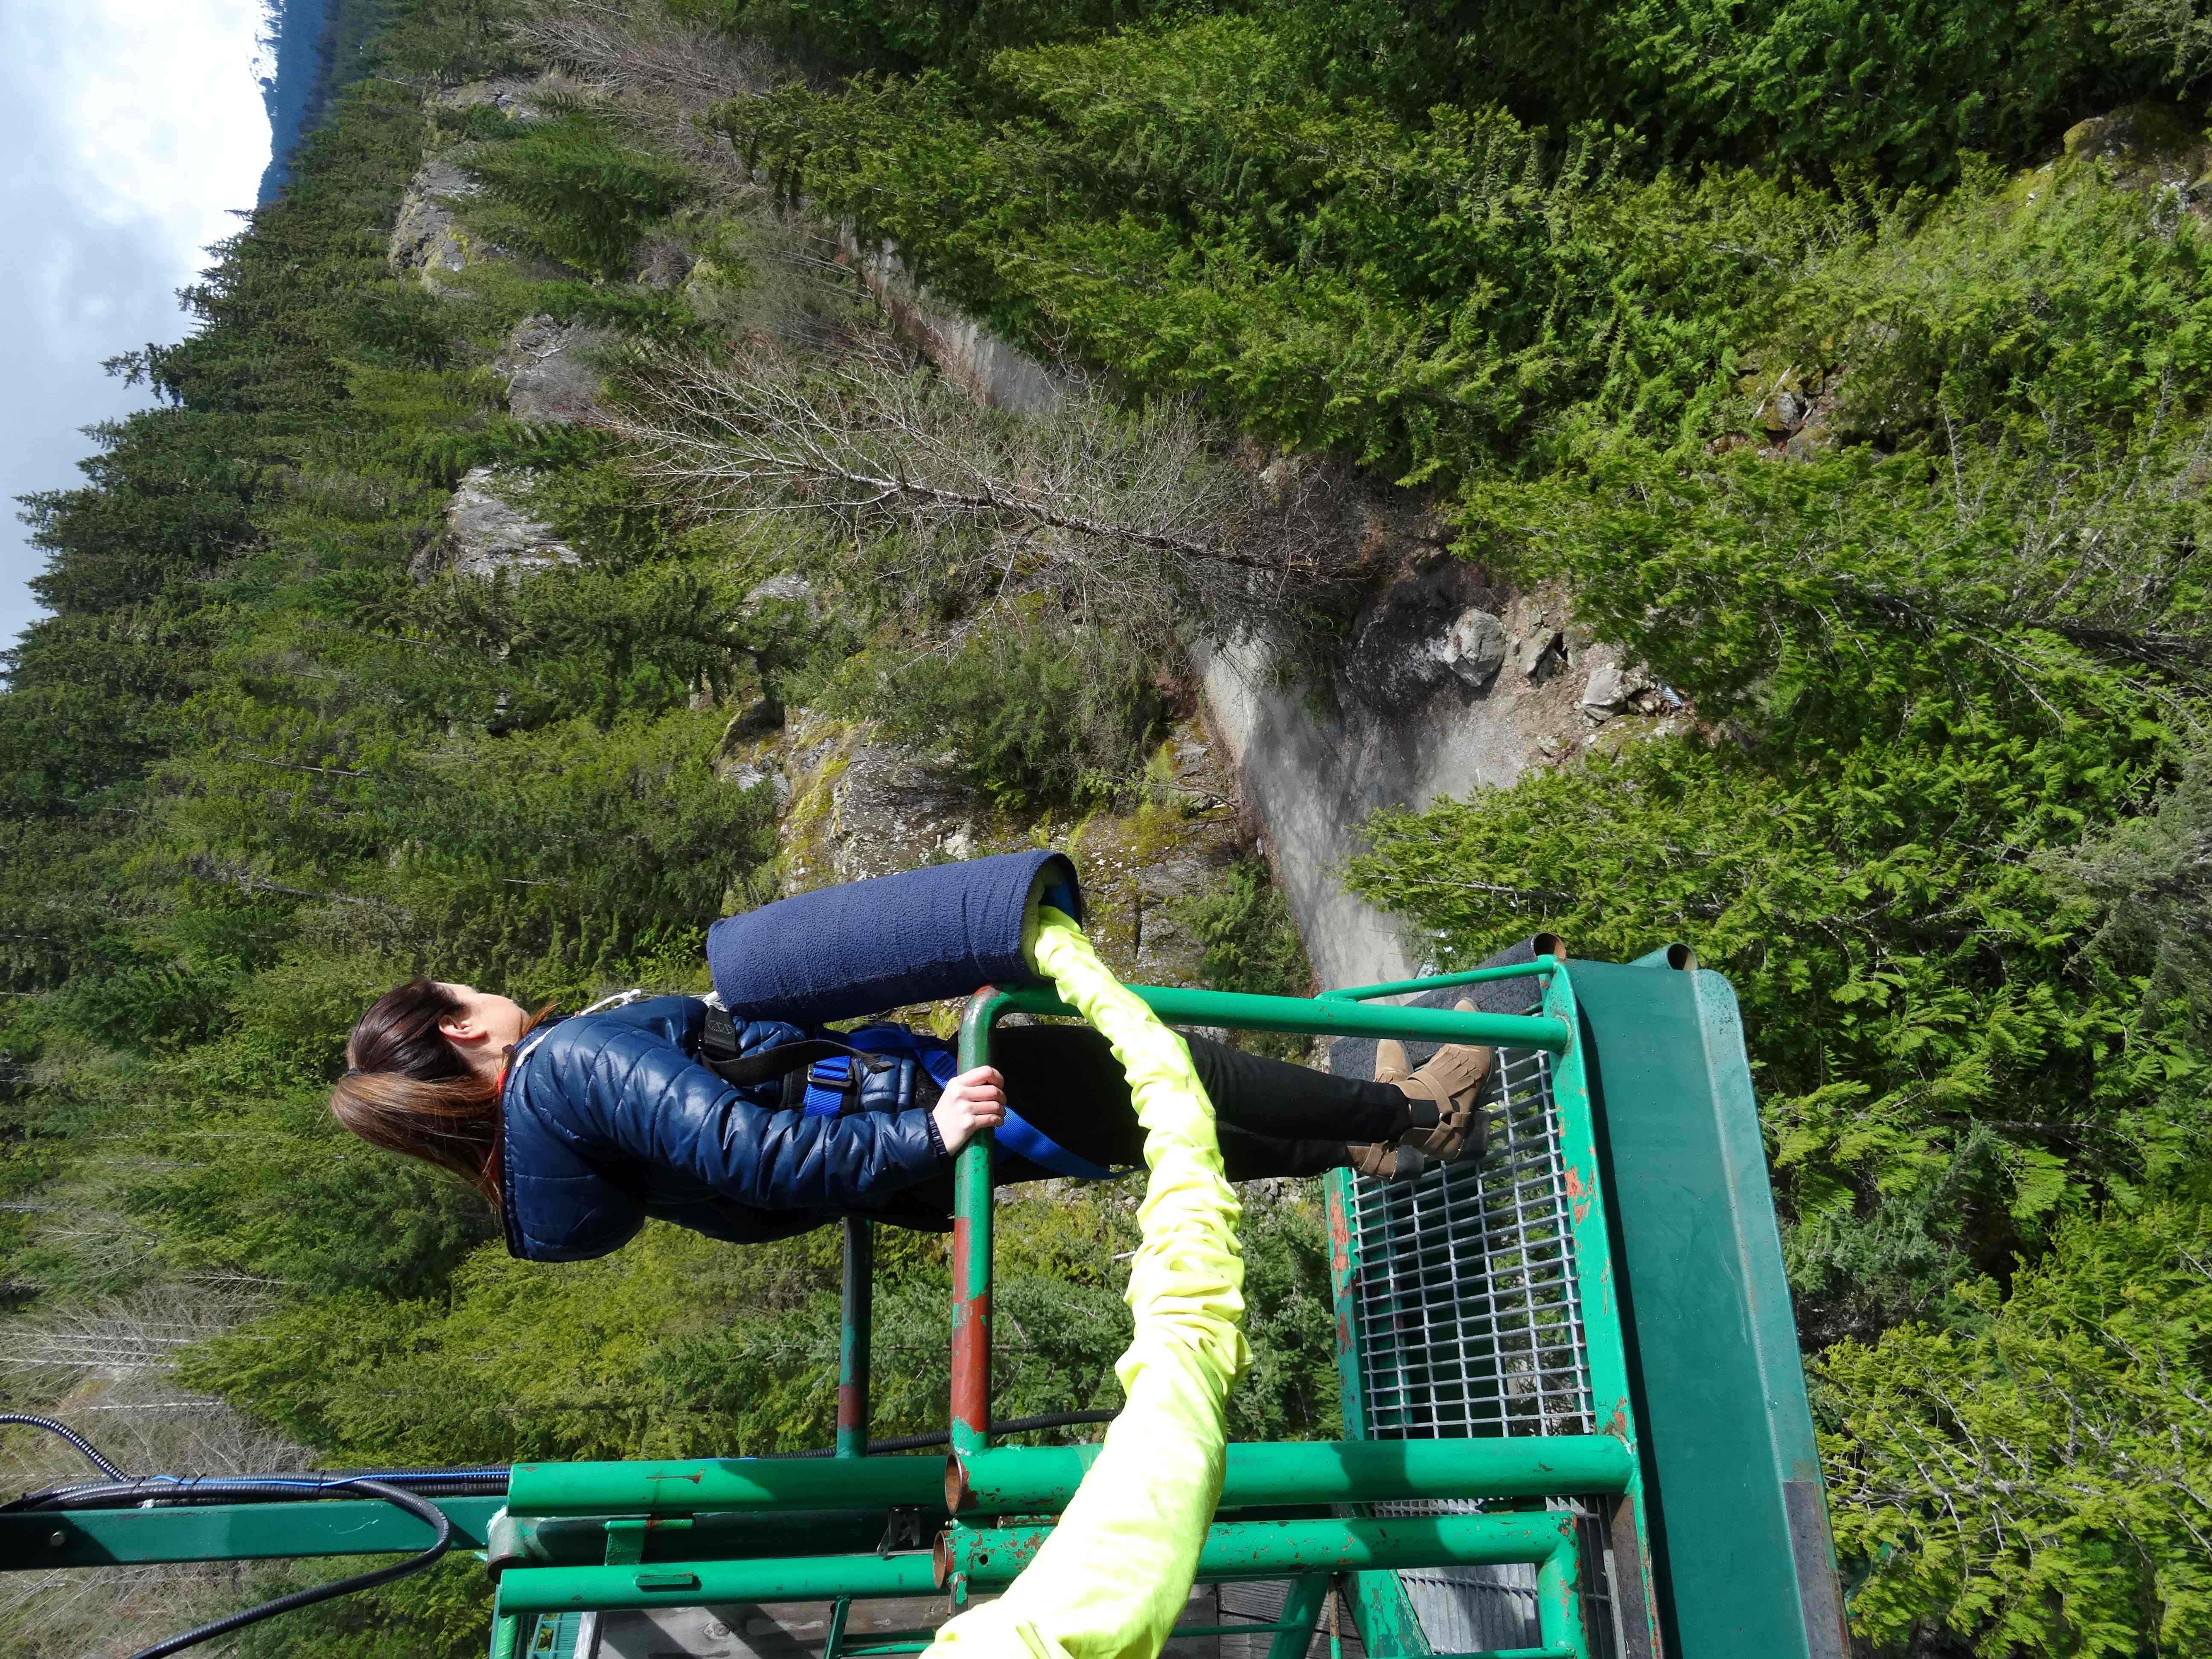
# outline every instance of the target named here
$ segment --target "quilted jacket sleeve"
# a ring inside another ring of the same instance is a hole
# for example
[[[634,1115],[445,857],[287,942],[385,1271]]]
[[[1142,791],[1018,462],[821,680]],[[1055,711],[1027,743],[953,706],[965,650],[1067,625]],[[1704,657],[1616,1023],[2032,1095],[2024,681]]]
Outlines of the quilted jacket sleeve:
[[[867,1208],[934,1171],[944,1157],[927,1112],[857,1113],[841,1117],[817,1117],[755,1105],[654,1025],[586,1018],[556,1026],[530,1063],[540,1069],[532,1093],[550,1092],[580,1146],[684,1176],[739,1203],[763,1209]]]

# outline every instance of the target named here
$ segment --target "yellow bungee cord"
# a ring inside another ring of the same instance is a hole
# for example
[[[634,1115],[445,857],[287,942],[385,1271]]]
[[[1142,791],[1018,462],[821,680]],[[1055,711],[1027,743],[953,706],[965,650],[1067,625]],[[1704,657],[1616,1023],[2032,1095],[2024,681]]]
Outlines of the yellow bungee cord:
[[[1142,1234],[1126,1297],[1134,1317],[1134,1337],[1115,1367],[1126,1401],[1085,1480],[1032,1562],[998,1601],[971,1609],[942,1626],[927,1659],[1157,1659],[1188,1598],[1200,1549],[1222,1490],[1227,1393],[1250,1360],[1242,1327],[1243,1267],[1236,1231],[1242,1208],[1224,1175],[1212,1105],[1194,1070],[1187,1044],[1112,975],[1074,921],[1043,907],[1029,951],[1032,963],[1109,1042],[1129,1078],[1151,1174],[1139,1215]]]

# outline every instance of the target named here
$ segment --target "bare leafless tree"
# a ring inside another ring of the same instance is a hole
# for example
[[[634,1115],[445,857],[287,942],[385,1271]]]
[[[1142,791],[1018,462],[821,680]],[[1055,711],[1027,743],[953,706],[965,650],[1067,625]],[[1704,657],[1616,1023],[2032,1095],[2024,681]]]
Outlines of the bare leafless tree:
[[[102,1304],[9,1322],[0,1327],[0,1371],[12,1407],[30,1408],[69,1422],[129,1474],[230,1474],[313,1466],[313,1454],[216,1399],[180,1387],[171,1374],[177,1355],[191,1343],[228,1330],[267,1302],[252,1284],[185,1281]],[[116,1659],[254,1597],[250,1563],[138,1566],[0,1575],[0,1650],[33,1659]],[[8,1496],[91,1474],[64,1443],[33,1430],[0,1429],[0,1491]]]
[[[651,137],[656,147],[695,164],[709,191],[722,196],[750,193],[752,181],[726,138],[709,129],[698,118],[714,106],[734,98],[758,96],[802,77],[758,40],[670,18],[659,7],[604,0],[562,0],[526,12],[514,25],[515,37],[531,53],[609,101],[611,110]]]
[[[1052,410],[1024,416],[989,410],[914,362],[889,333],[861,331],[835,356],[799,356],[760,343],[728,356],[665,355],[639,368],[611,425],[626,444],[636,470],[697,520],[809,514],[833,522],[846,538],[902,549],[917,587],[938,573],[921,567],[958,562],[982,576],[981,601],[1051,587],[1092,617],[1162,637],[1196,625],[1224,630],[1315,605],[1363,574],[1359,539],[1338,521],[1346,507],[1333,473],[1316,466],[1277,481],[1240,467],[1188,402],[1156,401],[1131,410],[1097,388],[1073,386]]]

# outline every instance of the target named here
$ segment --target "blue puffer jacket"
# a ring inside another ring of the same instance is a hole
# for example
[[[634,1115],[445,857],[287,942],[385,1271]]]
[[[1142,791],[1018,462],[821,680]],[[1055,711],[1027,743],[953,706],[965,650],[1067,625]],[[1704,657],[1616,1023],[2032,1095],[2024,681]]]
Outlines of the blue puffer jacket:
[[[841,1116],[811,1116],[782,1107],[781,1080],[739,1090],[696,1059],[706,1009],[698,999],[665,995],[560,1021],[530,1034],[510,1066],[502,1092],[504,1220],[509,1251],[531,1261],[569,1261],[599,1256],[621,1247],[654,1217],[730,1242],[757,1243],[800,1233],[849,1212],[879,1209],[904,1188],[940,1170],[947,1158],[910,1060],[868,1080],[857,1110]],[[808,1034],[782,1022],[749,1022],[738,1026],[743,1055],[804,1039]]]

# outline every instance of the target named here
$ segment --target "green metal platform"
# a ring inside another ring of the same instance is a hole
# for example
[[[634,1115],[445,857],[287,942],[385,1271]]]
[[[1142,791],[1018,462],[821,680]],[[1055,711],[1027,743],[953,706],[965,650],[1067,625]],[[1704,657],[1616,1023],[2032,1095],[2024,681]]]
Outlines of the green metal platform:
[[[1133,987],[1171,1024],[1329,1035],[1343,1070],[1383,1037],[1497,1046],[1487,1155],[1401,1183],[1333,1176],[1328,1195],[1346,1440],[1232,1446],[1219,1513],[1200,1562],[1201,1583],[1279,1582],[1280,1615],[1221,1629],[1271,1638],[1270,1659],[1303,1656],[1341,1584],[1368,1655],[1544,1659],[1840,1659],[1845,1651],[1820,1479],[1747,1067],[1727,982],[1665,951],[1631,966],[1566,962],[1526,950],[1484,970],[1297,1000]],[[822,1659],[872,1659],[927,1646],[927,1628],[844,1639],[849,1609],[866,1599],[940,1595],[950,1609],[1010,1583],[1065,1507],[1096,1448],[994,1445],[991,1409],[992,1194],[988,1136],[956,1160],[949,1457],[867,1455],[872,1250],[870,1223],[848,1222],[836,1456],[516,1465],[505,1498],[436,1500],[498,1582],[493,1655],[579,1659],[582,1613],[811,1601],[829,1606]],[[428,1528],[383,1504],[347,1499],[0,1515],[0,1568],[420,1550]],[[983,1064],[1002,1016],[1070,1014],[1048,992],[981,990],[962,1023],[962,1064]]]

